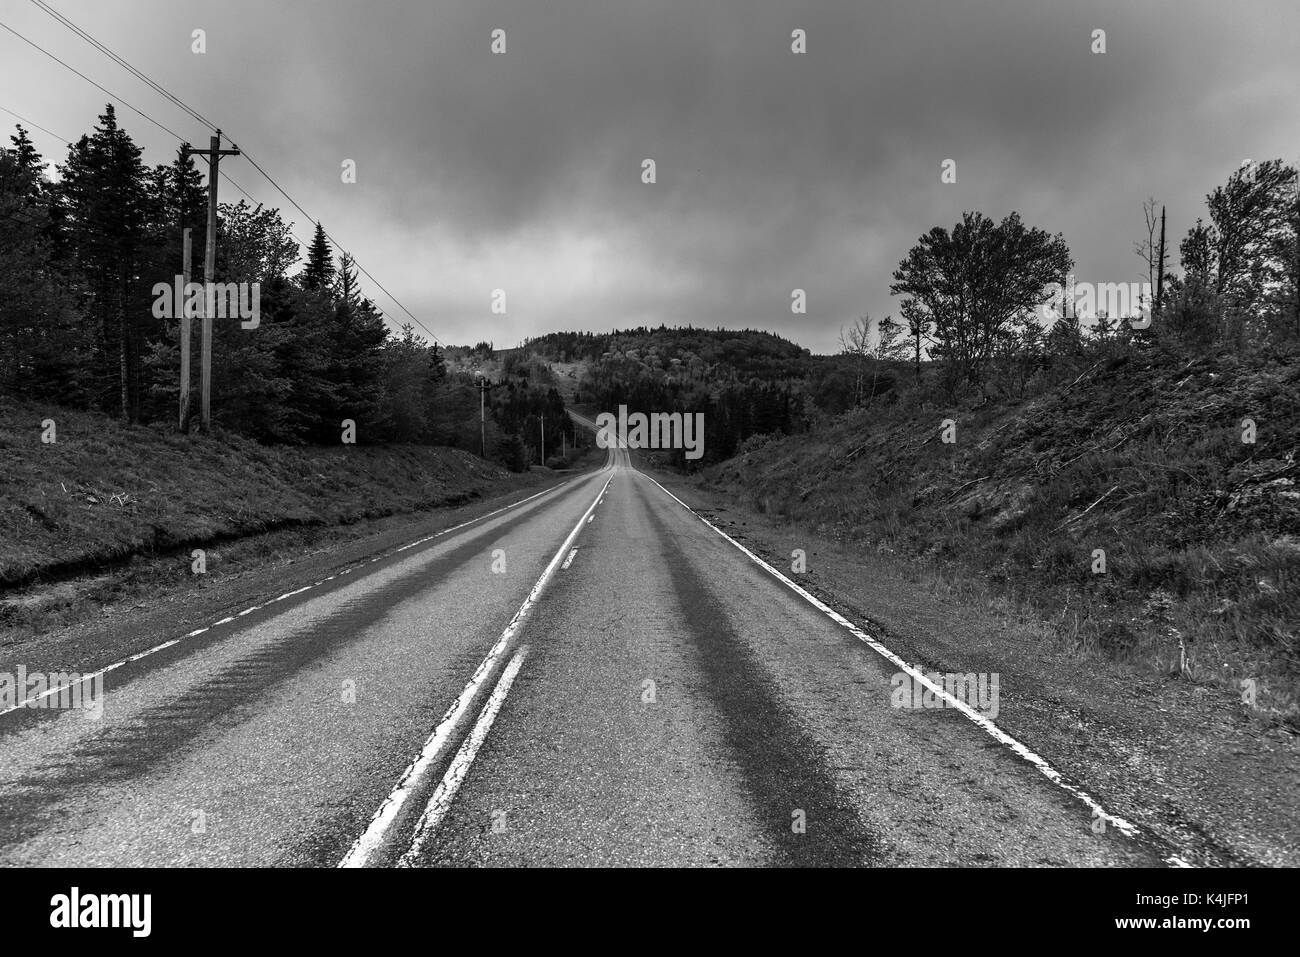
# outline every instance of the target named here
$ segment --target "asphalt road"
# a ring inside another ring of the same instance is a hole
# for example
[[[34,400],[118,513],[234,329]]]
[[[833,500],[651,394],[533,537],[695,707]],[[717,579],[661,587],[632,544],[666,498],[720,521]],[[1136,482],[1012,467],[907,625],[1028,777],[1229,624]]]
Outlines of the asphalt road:
[[[892,680],[900,668],[700,519],[617,450],[603,469],[234,619],[107,673],[103,719],[69,711],[19,709],[0,716],[0,865],[506,866],[515,865],[1159,865],[1160,856],[1097,816],[1086,801],[960,709],[895,707]]]

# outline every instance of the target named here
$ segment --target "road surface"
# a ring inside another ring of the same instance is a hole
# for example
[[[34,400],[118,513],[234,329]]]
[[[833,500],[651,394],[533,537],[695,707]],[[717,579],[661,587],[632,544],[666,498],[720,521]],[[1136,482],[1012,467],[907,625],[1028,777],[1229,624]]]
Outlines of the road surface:
[[[961,709],[893,707],[895,663],[809,598],[738,547],[630,463],[626,452],[611,449],[606,467],[220,624],[106,673],[103,719],[68,711],[19,709],[0,716],[0,865],[498,866],[503,865],[1158,865],[1160,857],[1092,804],[1084,786],[1054,781],[1049,767]]]

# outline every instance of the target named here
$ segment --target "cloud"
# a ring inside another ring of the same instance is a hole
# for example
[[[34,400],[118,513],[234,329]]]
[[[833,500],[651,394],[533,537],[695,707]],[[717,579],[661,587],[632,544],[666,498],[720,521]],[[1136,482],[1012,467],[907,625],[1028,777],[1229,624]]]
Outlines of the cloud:
[[[834,349],[840,326],[859,314],[897,311],[888,291],[891,271],[920,234],[976,208],[998,218],[1016,208],[1029,223],[1066,234],[1083,279],[1127,281],[1141,268],[1132,250],[1148,193],[1168,203],[1175,238],[1203,212],[1203,197],[1244,158],[1296,154],[1300,132],[1294,101],[1300,74],[1294,47],[1300,17],[1290,0],[1232,5],[1206,0],[1050,4],[1029,0],[955,4],[930,0],[861,3],[742,0],[619,3],[574,0],[268,4],[242,0],[216,8],[195,2],[72,7],[63,12],[221,124],[445,342],[508,342],[550,330],[664,322],[768,328],[818,350]],[[57,129],[87,130],[104,96],[14,41],[2,51],[40,81],[9,106]],[[25,11],[14,25],[146,109],[180,124],[185,119],[49,18]],[[227,170],[260,199],[287,206],[247,165],[232,161]],[[122,120],[161,163],[168,140],[126,111]],[[189,33],[196,26],[208,30],[208,54],[189,53]],[[790,315],[790,289],[808,290],[809,315]],[[507,317],[486,312],[494,288],[508,290]],[[807,30],[808,53],[790,53],[790,31]],[[940,183],[940,162],[957,160],[958,184]],[[658,183],[640,183],[641,160],[657,161]],[[1092,30],[1107,30],[1107,54],[1090,53]],[[340,162],[357,161],[358,183],[340,183]],[[507,54],[489,52],[490,32],[506,30]]]

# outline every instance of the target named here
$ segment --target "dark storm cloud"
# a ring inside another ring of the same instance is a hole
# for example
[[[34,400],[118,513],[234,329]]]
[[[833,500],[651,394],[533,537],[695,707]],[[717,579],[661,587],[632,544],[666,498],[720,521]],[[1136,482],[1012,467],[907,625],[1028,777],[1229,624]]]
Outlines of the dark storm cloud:
[[[62,5],[62,10],[227,128],[443,340],[509,342],[555,328],[597,328],[657,321],[772,328],[816,349],[832,349],[840,326],[864,311],[891,312],[890,272],[920,233],[974,208],[1000,218],[1012,209],[1071,242],[1081,279],[1136,280],[1139,264],[1131,251],[1148,193],[1168,203],[1175,238],[1202,212],[1203,195],[1243,159],[1300,153],[1298,15],[1290,0],[1227,5],[1217,2],[1071,3],[1028,0],[795,3],[758,0],[719,2],[472,2],[460,3],[200,4]],[[21,62],[53,82],[43,95],[7,88],[3,104],[78,132],[89,125],[98,91],[14,48]],[[15,19],[89,73],[165,114],[164,107],[44,15],[25,11]],[[277,199],[256,174],[233,163],[230,172],[260,198]],[[788,297],[795,286],[808,290],[809,316],[791,316]],[[208,29],[209,53],[197,58],[187,48],[193,27]],[[507,290],[508,316],[487,312],[493,288]],[[650,156],[659,166],[656,186],[640,183],[640,162]],[[808,54],[790,54],[790,31],[807,30]],[[340,184],[339,163],[357,160],[358,184]],[[940,162],[957,160],[958,184],[940,184]],[[1091,30],[1106,29],[1108,53],[1090,53]],[[489,53],[489,33],[506,30],[507,54]],[[140,131],[158,162],[166,138]]]

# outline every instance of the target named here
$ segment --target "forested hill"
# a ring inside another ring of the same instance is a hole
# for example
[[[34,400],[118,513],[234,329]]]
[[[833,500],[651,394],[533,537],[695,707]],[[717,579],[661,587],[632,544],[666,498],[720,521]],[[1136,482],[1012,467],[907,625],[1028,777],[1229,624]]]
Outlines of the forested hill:
[[[801,433],[821,414],[842,412],[854,405],[854,390],[862,385],[849,356],[815,356],[806,349],[770,332],[750,329],[736,330],[664,326],[602,332],[554,332],[527,342],[527,350],[552,362],[581,364],[575,402],[588,412],[613,411],[626,404],[630,411],[681,411],[705,413],[707,436],[703,462],[719,461],[732,455],[751,436]],[[887,391],[896,372],[882,368],[876,378],[876,391]],[[667,457],[686,467],[696,466],[679,454]]]
[[[649,357],[655,357],[660,368],[669,373],[696,369],[739,379],[758,377],[772,381],[805,377],[814,360],[808,350],[767,331],[749,329],[737,330],[661,326],[654,328],[642,327],[605,333],[577,332],[554,332],[527,342],[529,350],[557,361],[598,360],[633,354],[652,367],[656,364]]]

